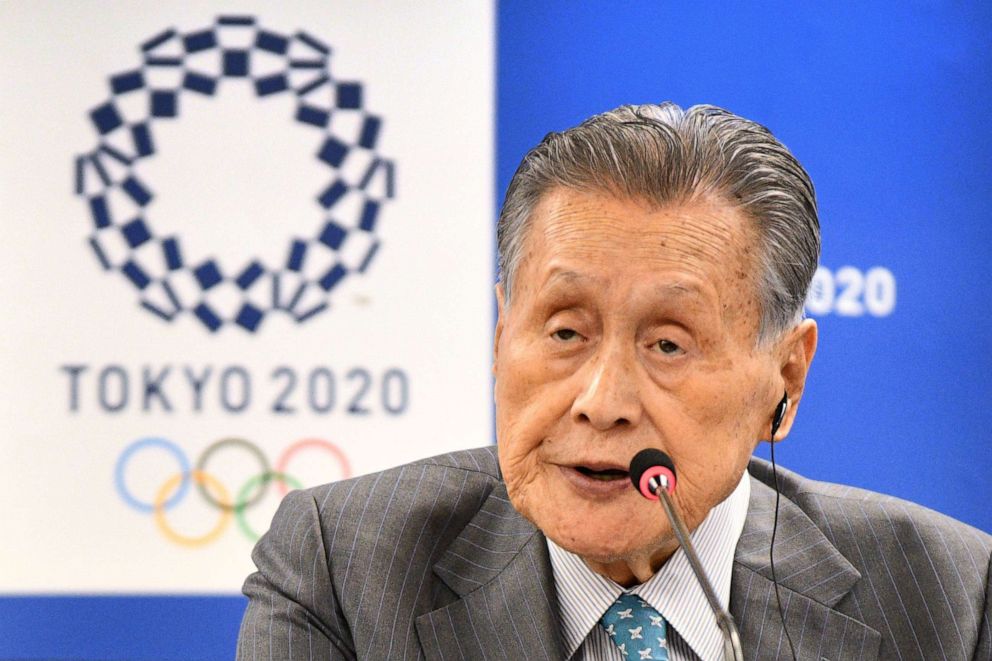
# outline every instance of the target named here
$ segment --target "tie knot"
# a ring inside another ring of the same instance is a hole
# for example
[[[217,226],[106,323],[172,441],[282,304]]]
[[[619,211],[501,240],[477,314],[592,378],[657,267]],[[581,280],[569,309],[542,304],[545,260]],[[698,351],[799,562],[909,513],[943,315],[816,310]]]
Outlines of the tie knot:
[[[600,623],[625,659],[643,659],[661,661],[668,661],[667,632],[666,621],[661,614],[638,596],[631,594],[622,594],[601,617]]]

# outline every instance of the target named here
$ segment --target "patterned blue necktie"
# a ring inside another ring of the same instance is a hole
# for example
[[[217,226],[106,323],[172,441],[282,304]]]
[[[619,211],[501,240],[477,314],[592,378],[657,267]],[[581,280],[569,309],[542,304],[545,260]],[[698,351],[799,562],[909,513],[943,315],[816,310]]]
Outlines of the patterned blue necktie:
[[[606,631],[625,659],[665,661],[669,659],[666,633],[667,629],[666,622],[661,614],[635,594],[622,594],[600,619],[600,624]]]

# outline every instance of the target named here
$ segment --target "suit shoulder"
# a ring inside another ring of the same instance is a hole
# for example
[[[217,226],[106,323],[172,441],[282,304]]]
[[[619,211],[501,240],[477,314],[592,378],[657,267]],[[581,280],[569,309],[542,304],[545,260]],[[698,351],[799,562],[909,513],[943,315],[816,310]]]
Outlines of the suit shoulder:
[[[438,537],[456,534],[474,516],[481,504],[494,489],[501,487],[494,449],[480,448],[432,457],[381,471],[304,490],[298,498],[312,499],[329,556],[369,544],[415,545],[426,538],[435,541]]]
[[[424,459],[415,463],[449,468],[457,470],[472,471],[489,476],[500,481],[501,475],[497,458],[496,446],[492,445],[473,449],[453,452]]]
[[[414,496],[424,495],[429,498],[432,494],[421,494],[418,488],[426,482],[444,489],[471,479],[472,483],[494,485],[500,482],[500,475],[494,446],[453,452],[417,460],[413,462],[304,490],[307,494],[311,495],[322,512],[327,508],[334,508],[349,505],[355,500],[364,506],[372,506],[385,495],[385,502],[397,497],[407,500]]]
[[[877,588],[888,585],[896,593],[908,586],[920,586],[920,591],[929,589],[954,606],[971,612],[981,612],[989,584],[992,559],[992,536],[973,527],[915,503],[862,489],[808,479],[780,468],[779,473],[782,495],[797,505],[838,550]],[[772,486],[771,471],[767,462],[752,463],[752,476]]]
[[[782,496],[795,504],[861,575],[851,591],[836,607],[870,625],[883,635],[879,658],[919,656],[918,638],[937,642],[939,654],[947,658],[985,658],[990,645],[988,628],[990,580],[992,568],[992,536],[952,518],[906,500],[856,488],[812,480],[779,469]],[[771,487],[773,483],[768,462],[752,462],[752,475]]]
[[[946,515],[907,500],[855,487],[809,479],[779,466],[779,480],[783,495],[798,504],[815,521],[821,517],[824,523],[850,524],[856,528],[866,526],[879,535],[891,534],[903,540],[920,537],[925,543],[965,548],[977,556],[983,556],[986,563],[992,553],[992,536]],[[771,467],[769,463],[755,458],[748,469],[757,478],[772,487]]]

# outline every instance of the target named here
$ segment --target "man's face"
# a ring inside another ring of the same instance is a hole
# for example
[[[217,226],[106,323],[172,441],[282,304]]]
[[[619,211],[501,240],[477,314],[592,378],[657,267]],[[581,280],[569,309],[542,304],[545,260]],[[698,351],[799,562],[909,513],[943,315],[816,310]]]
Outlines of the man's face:
[[[659,448],[672,456],[679,477],[674,499],[691,530],[734,489],[759,438],[767,438],[771,415],[784,389],[780,351],[755,348],[760,311],[756,296],[757,253],[748,219],[721,201],[699,201],[660,208],[604,195],[557,188],[544,196],[534,211],[508,305],[499,289],[499,320],[496,333],[494,369],[499,460],[512,504],[555,542],[596,564],[638,557],[667,558],[676,546],[672,531],[658,504],[644,499],[632,487],[626,471],[632,457],[643,448]]]

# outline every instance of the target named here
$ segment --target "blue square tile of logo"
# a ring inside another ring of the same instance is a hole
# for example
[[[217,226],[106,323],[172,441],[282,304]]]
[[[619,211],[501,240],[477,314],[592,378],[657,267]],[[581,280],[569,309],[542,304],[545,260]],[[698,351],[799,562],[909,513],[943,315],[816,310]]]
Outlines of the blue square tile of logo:
[[[155,117],[175,117],[177,114],[177,97],[174,92],[156,91],[151,94],[151,114]]]
[[[249,303],[245,303],[239,312],[235,321],[239,325],[250,331],[255,331],[262,319],[262,312]]]
[[[248,51],[226,50],[223,54],[223,68],[225,76],[238,77],[243,77],[248,75]]]
[[[223,279],[218,268],[213,260],[209,260],[194,270],[194,275],[198,281],[203,290],[207,290],[219,283]]]
[[[141,245],[150,239],[151,235],[142,219],[138,218],[122,227],[122,231],[127,242],[131,248],[135,248]]]
[[[354,83],[344,83],[337,86],[337,107],[345,109],[357,109],[361,108],[362,100],[362,88],[360,84]]]

